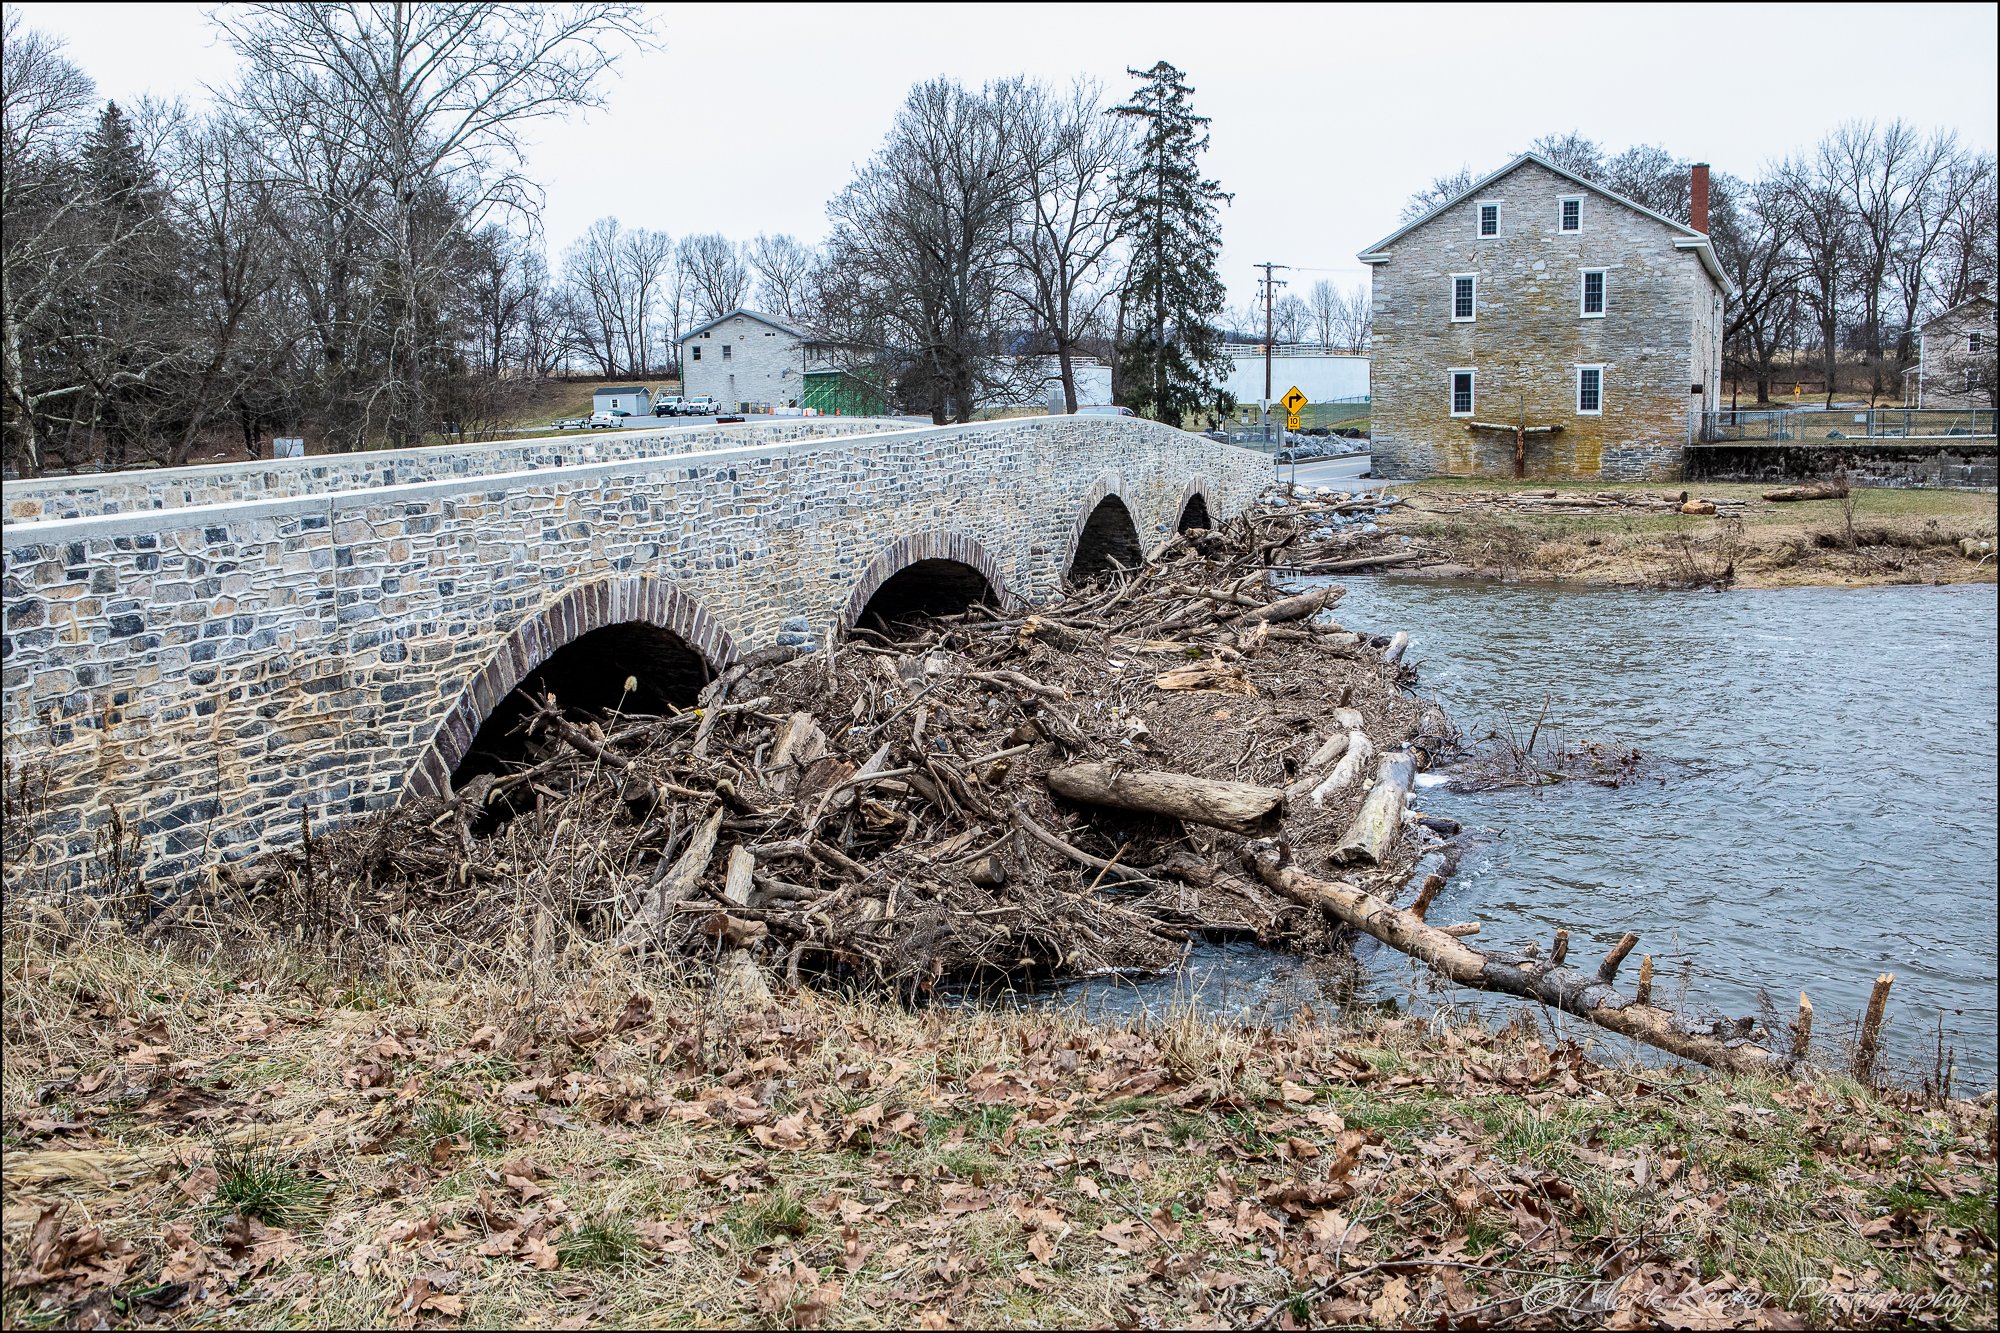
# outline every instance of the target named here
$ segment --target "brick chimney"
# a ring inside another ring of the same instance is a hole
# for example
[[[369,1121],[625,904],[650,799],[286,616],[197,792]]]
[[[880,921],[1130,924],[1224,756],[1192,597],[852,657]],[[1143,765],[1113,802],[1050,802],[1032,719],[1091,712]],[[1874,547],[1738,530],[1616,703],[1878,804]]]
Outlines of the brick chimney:
[[[1706,235],[1709,229],[1709,163],[1697,163],[1692,165],[1690,178],[1691,206],[1690,226],[1696,231]]]

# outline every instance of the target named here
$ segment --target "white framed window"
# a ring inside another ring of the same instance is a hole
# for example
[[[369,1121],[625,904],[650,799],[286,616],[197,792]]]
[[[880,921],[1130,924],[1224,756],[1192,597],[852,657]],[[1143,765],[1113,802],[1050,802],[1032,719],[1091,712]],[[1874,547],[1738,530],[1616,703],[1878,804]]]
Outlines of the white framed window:
[[[691,347],[691,359],[695,361],[701,361],[702,348],[698,345]]]
[[[1477,274],[1451,274],[1451,322],[1471,322],[1477,319]]]
[[[1577,389],[1576,393],[1577,411],[1579,415],[1601,415],[1602,409],[1604,365],[1577,365]]]
[[[1481,238],[1492,238],[1500,235],[1500,218],[1501,206],[1499,201],[1486,200],[1477,202],[1475,207],[1476,235]]]
[[[1584,318],[1604,318],[1606,311],[1606,294],[1607,270],[1600,268],[1581,270],[1580,291],[1580,315]]]
[[[1978,353],[1982,350],[1984,341],[1981,333],[1975,331],[1968,334],[1968,351],[1972,353]]]
[[[1579,233],[1580,229],[1582,196],[1567,196],[1559,199],[1559,232],[1564,233]]]
[[[722,344],[722,359],[727,361],[732,359],[731,348],[731,344]]]
[[[1476,372],[1468,367],[1449,370],[1449,412],[1452,417],[1470,417],[1474,414],[1475,402]]]

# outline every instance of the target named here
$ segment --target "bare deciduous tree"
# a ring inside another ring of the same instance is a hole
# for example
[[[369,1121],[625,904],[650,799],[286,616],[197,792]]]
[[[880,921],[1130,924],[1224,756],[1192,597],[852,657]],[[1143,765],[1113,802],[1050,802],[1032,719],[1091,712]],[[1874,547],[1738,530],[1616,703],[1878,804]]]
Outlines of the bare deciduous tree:
[[[1335,318],[1335,345],[1345,352],[1358,355],[1366,350],[1372,330],[1372,295],[1368,283],[1356,283],[1340,299]]]
[[[625,232],[614,254],[615,285],[622,305],[625,368],[636,375],[671,362],[671,355],[656,355],[657,318],[669,293],[676,248],[667,232],[640,228]]]
[[[1275,342],[1296,344],[1303,341],[1312,314],[1306,303],[1297,296],[1289,293],[1275,300],[1272,310],[1273,338]]]
[[[1318,279],[1309,290],[1306,298],[1313,329],[1321,347],[1330,348],[1334,346],[1335,330],[1340,314],[1342,298],[1335,284],[1325,279]]]
[[[1066,412],[1078,407],[1074,358],[1100,322],[1113,291],[1116,250],[1120,241],[1118,179],[1130,160],[1133,138],[1126,122],[1107,115],[1098,83],[1080,79],[1064,94],[1033,84],[1021,89],[1017,105],[1015,147],[1021,174],[1023,205],[1014,215],[1010,288],[1056,356]]]
[[[37,419],[49,403],[83,393],[86,386],[69,375],[46,381],[30,372],[31,328],[41,324],[68,296],[73,286],[112,257],[121,238],[94,234],[82,224],[90,189],[69,164],[85,131],[94,85],[63,53],[59,42],[24,27],[18,11],[8,9],[4,17],[4,44],[0,46],[0,221],[0,322],[4,322],[5,393],[13,409],[16,457],[26,475],[39,475],[45,454]]]
[[[993,85],[976,94],[949,80],[934,80],[912,88],[883,146],[828,208],[834,228],[828,243],[830,284],[848,305],[842,322],[861,338],[883,348],[902,398],[925,408],[937,423],[971,420],[983,382],[990,382],[1022,174],[1014,138],[1021,88],[1019,81]]]
[[[808,310],[809,279],[818,260],[817,252],[788,234],[770,236],[760,233],[749,246],[749,262],[758,279],[757,301],[764,311],[794,326],[806,327],[812,323]]]
[[[1412,195],[1401,211],[1400,220],[1407,223],[1423,217],[1470,189],[1475,179],[1468,167],[1462,167],[1459,171],[1450,175],[1435,177],[1428,186]]]
[[[532,209],[536,191],[520,172],[527,123],[602,102],[600,76],[622,46],[648,39],[637,5],[610,3],[543,5],[488,3],[349,3],[263,3],[220,12],[217,18],[248,66],[249,75],[231,100],[283,149],[269,154],[268,167],[281,187],[360,226],[385,252],[376,280],[387,296],[373,312],[387,335],[370,398],[381,405],[380,422],[394,442],[415,443],[430,426],[433,383],[443,371],[432,351],[449,297],[444,281],[465,234],[500,216]],[[350,171],[301,170],[325,153]]]
[[[718,318],[744,305],[750,293],[752,278],[750,268],[738,246],[720,234],[710,233],[682,238],[675,256],[690,300],[692,318],[696,324]]]

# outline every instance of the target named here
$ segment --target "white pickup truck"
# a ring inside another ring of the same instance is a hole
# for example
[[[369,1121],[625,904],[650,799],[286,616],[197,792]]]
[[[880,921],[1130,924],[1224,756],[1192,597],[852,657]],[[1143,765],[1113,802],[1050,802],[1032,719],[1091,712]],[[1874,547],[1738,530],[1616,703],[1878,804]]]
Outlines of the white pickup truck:
[[[661,417],[669,417],[681,414],[683,399],[678,395],[662,395],[655,399],[653,406],[653,414],[656,418]]]
[[[677,414],[687,416],[712,416],[720,414],[721,408],[716,399],[708,395],[682,399],[677,408]]]

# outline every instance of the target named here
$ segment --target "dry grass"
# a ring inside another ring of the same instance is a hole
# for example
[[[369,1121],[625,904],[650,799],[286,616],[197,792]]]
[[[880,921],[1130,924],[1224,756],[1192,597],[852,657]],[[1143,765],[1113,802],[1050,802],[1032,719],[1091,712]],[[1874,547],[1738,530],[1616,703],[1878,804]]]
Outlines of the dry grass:
[[[4,968],[5,1324],[666,1326],[1077,1325],[1480,1322],[1490,1326],[1635,1322],[1990,1323],[1994,1317],[1993,1116],[1989,1106],[1907,1107],[1839,1079],[1795,1086],[1599,1064],[1522,1024],[1503,1032],[1389,1019],[1273,1030],[1214,1023],[1185,1004],[1149,1027],[1094,1027],[1067,1013],[912,1010],[807,991],[749,1012],[585,951],[444,974],[423,952],[390,952],[356,972],[272,938],[211,954],[138,945],[103,916],[16,910],[7,921]]]
[[[1742,502],[1740,512],[1720,518],[1620,509],[1559,513],[1523,511],[1511,502],[1515,494],[1677,494],[1679,485],[1607,486],[1597,483],[1440,479],[1399,489],[1411,502],[1382,521],[1389,538],[1412,534],[1456,564],[1503,577],[1545,578],[1635,586],[1778,586],[1993,582],[1996,562],[1967,560],[1957,547],[1961,538],[1994,539],[1997,501],[1991,493],[1895,489],[1856,489],[1850,503],[1827,501],[1781,504],[1761,500],[1762,485],[1690,483],[1692,494]]]

